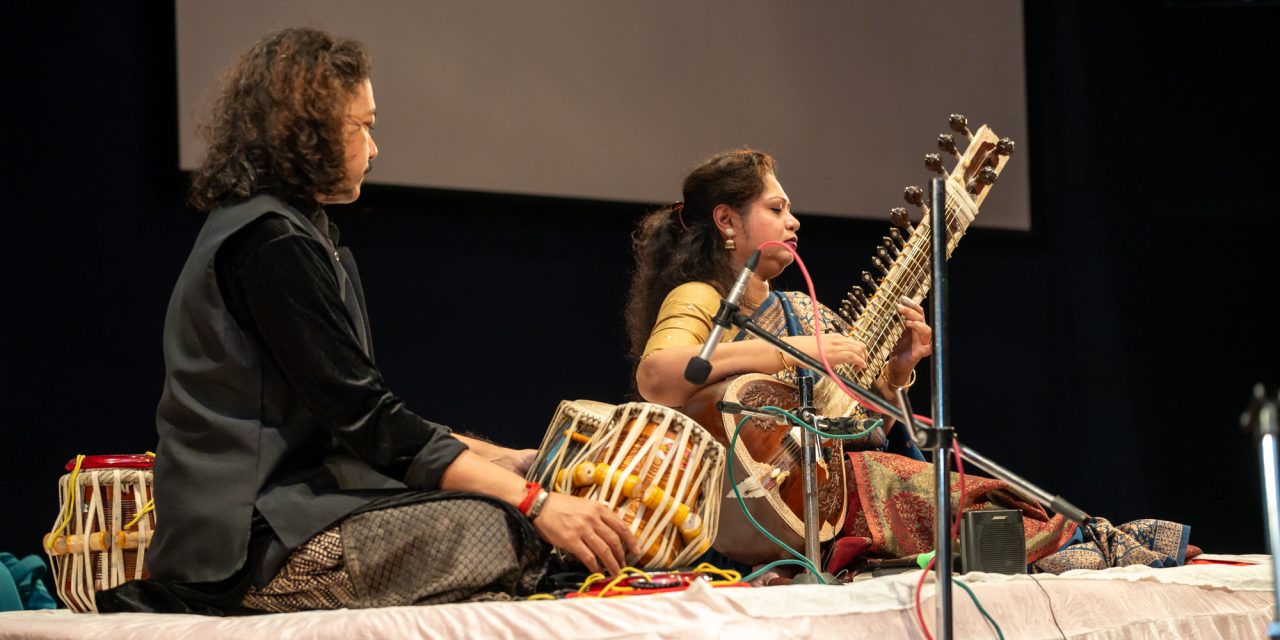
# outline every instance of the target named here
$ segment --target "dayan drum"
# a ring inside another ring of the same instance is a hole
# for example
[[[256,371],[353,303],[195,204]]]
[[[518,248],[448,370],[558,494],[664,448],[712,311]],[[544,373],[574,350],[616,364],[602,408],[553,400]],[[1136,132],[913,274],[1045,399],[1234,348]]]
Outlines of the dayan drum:
[[[152,475],[153,457],[149,455],[106,455],[102,456],[79,456],[65,465],[68,471],[59,481],[60,510],[51,531],[44,539],[44,547],[51,560],[58,596],[70,609],[80,612],[97,611],[95,592],[114,587],[128,581],[148,577],[144,567],[145,553],[155,530],[155,513],[152,507]]]
[[[571,494],[602,502],[614,509],[636,537],[643,552],[636,564],[646,568],[670,568],[686,566],[710,548],[715,538],[725,462],[725,448],[697,423],[672,409],[647,403],[630,403],[612,407],[589,401],[565,401],[560,404],[526,479],[538,481],[549,491]]]

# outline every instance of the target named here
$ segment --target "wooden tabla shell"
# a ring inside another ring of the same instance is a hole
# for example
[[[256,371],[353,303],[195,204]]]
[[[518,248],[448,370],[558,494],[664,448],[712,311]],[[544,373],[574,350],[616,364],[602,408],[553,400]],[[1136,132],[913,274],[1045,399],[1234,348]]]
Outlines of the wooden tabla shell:
[[[716,539],[725,460],[724,447],[698,424],[673,409],[647,403],[630,403],[617,406],[584,446],[569,448],[560,410],[549,429],[531,475],[549,490],[597,500],[610,506],[629,527],[643,551],[636,565],[661,570],[688,565],[708,549]],[[541,460],[555,460],[554,464],[537,464]]]
[[[144,567],[146,550],[154,534],[156,522],[154,510],[147,512],[126,530],[124,526],[134,520],[152,498],[153,481],[150,456],[101,456],[87,458],[76,475],[74,487],[70,487],[71,473],[62,476],[58,484],[60,509],[49,534],[45,536],[44,546],[52,565],[57,595],[71,609],[78,612],[97,611],[95,592],[115,587],[128,581],[149,577]]]

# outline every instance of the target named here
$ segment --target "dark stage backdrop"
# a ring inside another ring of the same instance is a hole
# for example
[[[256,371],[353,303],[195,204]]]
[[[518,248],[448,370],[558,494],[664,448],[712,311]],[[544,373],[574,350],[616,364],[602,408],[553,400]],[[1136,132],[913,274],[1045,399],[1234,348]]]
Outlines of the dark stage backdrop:
[[[966,443],[1089,510],[1117,521],[1153,515],[1192,524],[1192,542],[1216,552],[1258,552],[1264,549],[1257,455],[1235,422],[1254,381],[1280,382],[1271,300],[1276,294],[1276,218],[1262,93],[1279,56],[1272,43],[1280,18],[1274,8],[1179,9],[1154,2],[1026,3],[1028,102],[1033,153],[1015,158],[1032,169],[1033,232],[975,231],[961,244],[952,263],[953,414]],[[0,371],[6,494],[0,550],[35,553],[57,510],[56,479],[74,453],[139,452],[154,448],[153,412],[163,378],[159,336],[169,291],[201,220],[182,205],[183,181],[177,167],[174,37],[172,7],[128,3],[72,11],[48,4],[10,40],[24,54],[11,60],[3,258],[7,284]],[[426,416],[518,446],[536,445],[559,399],[623,400],[629,385],[620,310],[630,270],[628,235],[643,206],[375,187],[338,218],[363,267],[379,360],[390,385]],[[809,217],[804,220],[801,248],[829,302],[856,277],[887,224]],[[882,186],[887,194],[927,178],[922,172]],[[900,141],[924,154],[930,139]],[[928,390],[918,385],[916,403],[927,407]]]

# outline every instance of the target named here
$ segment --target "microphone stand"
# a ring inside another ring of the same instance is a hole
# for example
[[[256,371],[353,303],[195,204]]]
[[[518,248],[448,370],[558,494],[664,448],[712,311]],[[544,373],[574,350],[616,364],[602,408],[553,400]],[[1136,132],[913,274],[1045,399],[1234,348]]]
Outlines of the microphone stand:
[[[1086,535],[1090,534],[1091,516],[1059,496],[1051,494],[1012,472],[971,448],[961,443],[960,448],[964,456],[976,466],[1010,485],[1016,490],[1085,528]],[[927,439],[929,430],[915,422],[905,390],[898,390],[901,407],[891,404],[876,394],[843,375],[837,375],[841,381],[880,413],[902,420],[914,432],[917,445],[929,443]],[[734,312],[729,319],[731,324],[766,342],[794,359],[812,372],[820,372],[827,375],[821,362],[764,329],[740,312]]]
[[[1254,389],[1252,407],[1241,419],[1242,427],[1252,428],[1259,450],[1259,460],[1261,467],[1264,512],[1266,517],[1268,547],[1272,558],[1272,575],[1276,596],[1276,617],[1268,626],[1268,637],[1273,640],[1280,639],[1280,504],[1280,464],[1278,460],[1277,439],[1280,435],[1280,406],[1274,398],[1268,397],[1262,384],[1257,384]]]
[[[952,636],[953,611],[952,604],[952,550],[950,536],[950,456],[954,435],[954,428],[949,426],[949,369],[949,324],[947,311],[948,291],[947,248],[945,206],[946,199],[945,178],[933,178],[931,182],[931,258],[932,372],[931,379],[933,428],[922,430],[924,448],[932,448],[935,477],[935,572],[938,585],[935,594],[935,630],[937,640],[949,640]],[[900,398],[906,395],[900,392]]]

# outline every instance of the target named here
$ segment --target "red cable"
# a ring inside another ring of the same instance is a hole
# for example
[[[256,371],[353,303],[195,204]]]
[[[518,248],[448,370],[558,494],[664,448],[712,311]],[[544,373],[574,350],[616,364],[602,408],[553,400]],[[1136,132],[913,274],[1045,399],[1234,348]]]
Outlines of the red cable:
[[[771,245],[780,246],[791,252],[794,257],[806,283],[813,307],[813,320],[815,341],[819,357],[828,375],[842,391],[866,409],[877,414],[878,410],[852,390],[842,381],[827,358],[823,346],[821,337],[821,307],[817,300],[815,287],[806,266],[796,250],[789,245],[779,241],[766,241],[756,248],[760,250]],[[917,420],[926,424],[932,425],[932,421],[921,415],[912,415]]]
[[[922,571],[920,578],[916,586],[915,599],[916,617],[927,640],[934,640],[923,617],[921,601],[921,594],[923,583],[934,563],[936,559],[936,554],[928,563]]]
[[[957,538],[961,521],[965,506],[966,494],[965,476],[962,458],[962,452],[957,439],[953,438],[953,450],[956,457],[956,464],[959,476],[959,487],[958,508],[951,534],[951,538]],[[924,634],[928,640],[933,640],[923,617],[921,601],[921,593],[924,580],[936,559],[936,553],[924,569],[916,586],[915,601],[916,613],[918,621]]]

